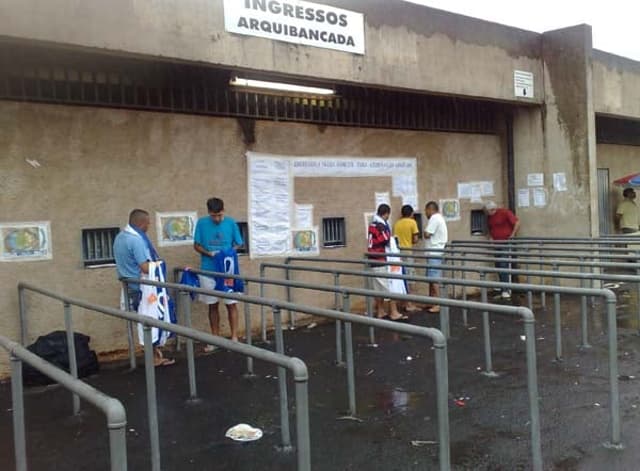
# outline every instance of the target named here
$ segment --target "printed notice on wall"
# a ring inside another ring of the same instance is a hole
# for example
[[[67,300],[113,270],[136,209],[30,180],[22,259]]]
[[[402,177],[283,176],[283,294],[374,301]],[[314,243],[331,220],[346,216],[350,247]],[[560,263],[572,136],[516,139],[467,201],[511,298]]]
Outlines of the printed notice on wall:
[[[299,0],[224,0],[224,18],[226,31],[238,34],[252,36],[293,43],[360,54],[365,54],[364,14],[330,6]]]
[[[533,193],[533,198],[534,206],[537,207],[542,207],[546,206],[546,193],[545,189],[541,187],[537,187],[532,189]]]
[[[524,188],[522,189],[518,189],[518,207],[523,208],[530,207],[530,192],[529,188]]]
[[[375,208],[377,212],[377,209],[381,204],[386,204],[390,206],[390,196],[389,192],[376,192],[375,195],[375,204],[374,208]]]
[[[566,175],[565,173],[554,173],[553,176],[553,182],[555,191],[560,192],[564,192],[568,190],[567,186]]]
[[[460,205],[459,200],[455,199],[445,199],[440,201],[440,207],[441,213],[446,221],[459,221],[461,218],[460,209]]]
[[[295,204],[295,217],[294,224],[296,228],[301,229],[307,229],[313,227],[313,205],[305,204]]]
[[[531,72],[515,70],[514,73],[514,91],[516,97],[529,98],[534,98],[534,76]]]
[[[542,173],[531,173],[527,175],[527,182],[528,186],[543,186],[544,184],[544,174]]]
[[[248,160],[249,209],[251,238],[250,239],[250,253],[255,257],[272,256],[284,256],[289,253],[291,245],[291,233],[292,181],[289,162],[285,159],[250,156]]]

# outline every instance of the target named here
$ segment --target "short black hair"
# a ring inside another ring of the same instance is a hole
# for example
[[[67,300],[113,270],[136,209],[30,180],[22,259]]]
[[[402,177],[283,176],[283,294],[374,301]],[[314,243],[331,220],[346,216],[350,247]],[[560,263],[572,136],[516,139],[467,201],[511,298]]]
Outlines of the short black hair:
[[[628,197],[634,190],[633,188],[626,188],[625,190],[624,188],[623,195],[624,197]]]
[[[401,209],[401,213],[402,217],[410,217],[413,213],[414,211],[412,206],[410,205],[403,205]]]
[[[212,213],[216,213],[220,212],[224,210],[224,203],[222,199],[216,198],[210,198],[207,202],[207,206],[208,212]]]
[[[425,206],[425,208],[430,208],[436,210],[434,211],[439,211],[439,207],[437,203],[434,201],[429,201]]]
[[[387,214],[390,214],[391,210],[390,206],[387,204],[380,204],[377,209],[377,215],[379,216],[383,216]]]
[[[137,227],[144,217],[148,217],[149,213],[145,210],[141,209],[134,209],[130,212],[129,217],[129,224],[136,225]]]

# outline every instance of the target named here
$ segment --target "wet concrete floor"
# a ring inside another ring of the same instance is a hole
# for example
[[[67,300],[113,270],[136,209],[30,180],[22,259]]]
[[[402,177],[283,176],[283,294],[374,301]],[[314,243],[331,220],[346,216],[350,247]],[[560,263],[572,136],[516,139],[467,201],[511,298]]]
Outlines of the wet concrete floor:
[[[433,353],[428,342],[377,330],[379,348],[367,347],[367,329],[356,326],[354,334],[358,415],[362,422],[338,420],[347,407],[345,369],[335,367],[335,339],[333,324],[285,332],[287,354],[303,358],[310,370],[310,407],[312,468],[316,470],[412,470],[437,469],[437,431]],[[568,297],[562,299],[564,361],[555,363],[552,297],[547,297],[547,310],[540,309],[536,295],[536,331],[543,459],[545,470],[640,470],[640,450],[635,445],[640,437],[640,339],[637,325],[635,289],[618,288],[620,400],[625,451],[609,451],[601,445],[609,438],[607,336],[602,304],[597,302],[589,321],[591,350],[580,350],[579,299]],[[188,386],[185,360],[181,357],[176,365],[157,369],[162,470],[295,470],[295,455],[275,451],[279,440],[278,394],[274,367],[256,361],[256,379],[243,379],[245,359],[226,351],[199,357],[196,362],[200,404],[187,405]],[[480,313],[469,313],[470,325],[464,328],[459,310],[451,311],[452,335],[448,350],[452,465],[455,470],[527,470],[531,462],[523,325],[514,319],[492,315],[493,366],[500,376],[494,379],[481,375],[484,355]],[[108,443],[104,417],[86,403],[80,417],[70,417],[71,396],[59,387],[29,390],[26,401],[29,470],[108,470]],[[124,403],[128,415],[127,438],[129,470],[150,470],[144,368],[133,372],[111,365],[87,382]],[[14,469],[10,389],[7,383],[0,385],[0,470]],[[244,421],[265,431],[261,441],[240,445],[223,437],[228,427]],[[420,325],[438,326],[437,314],[416,313],[410,321]],[[293,432],[295,406],[290,388]]]

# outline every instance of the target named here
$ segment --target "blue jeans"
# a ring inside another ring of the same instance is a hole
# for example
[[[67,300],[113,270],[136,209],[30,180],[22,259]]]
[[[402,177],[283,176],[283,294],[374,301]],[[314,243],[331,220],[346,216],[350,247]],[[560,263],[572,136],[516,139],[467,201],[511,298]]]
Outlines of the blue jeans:
[[[436,278],[442,278],[442,269],[436,268],[428,267],[426,271],[427,277]],[[428,265],[442,265],[443,261],[442,257],[430,257],[426,260]]]
[[[507,261],[500,261],[495,263],[495,267],[499,269],[508,269],[512,268],[511,262]],[[500,282],[507,283],[511,282],[511,276],[509,273],[501,272],[498,274]],[[494,257],[499,258],[506,258],[510,256],[507,254],[498,254]],[[496,251],[505,252],[509,249],[503,248],[496,248]],[[512,267],[517,267],[514,263]]]

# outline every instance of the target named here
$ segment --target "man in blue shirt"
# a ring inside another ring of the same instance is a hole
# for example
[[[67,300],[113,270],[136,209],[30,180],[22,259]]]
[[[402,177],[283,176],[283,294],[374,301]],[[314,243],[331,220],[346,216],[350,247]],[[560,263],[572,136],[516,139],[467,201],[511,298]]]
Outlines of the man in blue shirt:
[[[141,278],[143,274],[149,274],[149,262],[159,260],[158,254],[146,234],[150,224],[150,217],[147,211],[140,209],[134,209],[129,216],[129,224],[115,237],[113,249],[118,279],[133,278]],[[136,312],[140,303],[141,293],[139,284],[129,283],[126,295],[129,299],[129,310]],[[164,358],[161,350],[155,346],[154,353],[155,366],[167,366],[176,362],[172,359]]]
[[[216,271],[215,255],[220,251],[238,248],[244,244],[238,225],[234,219],[224,215],[224,202],[218,198],[211,198],[206,202],[209,215],[199,219],[196,225],[194,239],[194,249],[201,255],[201,270]],[[213,335],[219,336],[220,329],[219,306],[219,298],[212,296],[200,295],[198,300],[209,305],[209,316],[211,331]],[[224,299],[224,303],[227,308],[232,340],[238,342],[238,335],[237,331],[238,319],[237,300]],[[209,276],[199,276],[201,288],[215,290],[215,280]],[[207,346],[204,351],[209,352],[214,350],[214,346]]]

